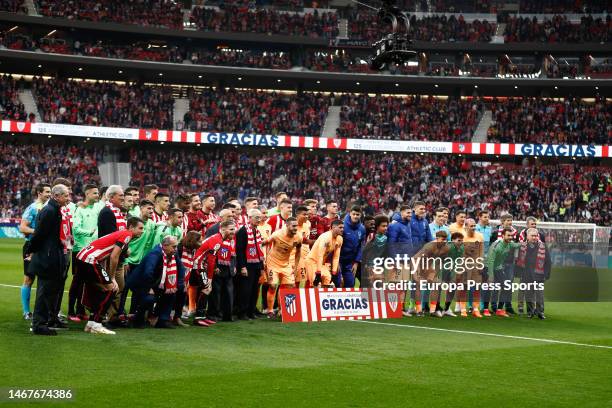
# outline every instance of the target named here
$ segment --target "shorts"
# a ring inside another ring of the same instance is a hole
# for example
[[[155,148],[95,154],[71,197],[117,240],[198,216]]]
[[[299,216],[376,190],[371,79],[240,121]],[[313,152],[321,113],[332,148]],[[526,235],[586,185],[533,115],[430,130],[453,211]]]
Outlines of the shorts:
[[[93,264],[87,263],[81,260],[77,260],[78,268],[79,273],[82,278],[84,282],[93,283],[98,283],[104,285],[111,283],[112,279],[102,266],[97,263]]]
[[[33,280],[35,279],[35,274],[30,272],[29,271],[29,267],[30,261],[25,259],[28,255],[32,255],[29,251],[30,245],[30,241],[28,240],[29,241],[25,241],[22,250],[22,257],[23,261],[24,275],[28,277]]]
[[[469,280],[472,280],[477,283],[482,283],[483,281],[483,270],[481,269],[472,269],[466,272]]]
[[[332,284],[331,264],[324,264],[321,271],[321,285],[328,286]],[[315,277],[317,270],[317,266],[316,262],[307,259],[305,262],[306,275],[309,282],[314,282]]]
[[[267,275],[267,283],[274,286],[281,285],[289,285],[294,286],[296,281],[295,276],[292,270],[288,269],[282,270],[270,268],[269,267]]]
[[[197,288],[206,286],[210,281],[208,278],[206,270],[202,269],[193,269],[189,275],[188,285],[191,287],[195,287]]]

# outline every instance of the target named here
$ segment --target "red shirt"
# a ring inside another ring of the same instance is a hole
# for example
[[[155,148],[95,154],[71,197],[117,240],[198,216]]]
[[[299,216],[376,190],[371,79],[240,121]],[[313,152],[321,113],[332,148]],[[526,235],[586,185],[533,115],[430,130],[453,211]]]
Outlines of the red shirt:
[[[122,251],[125,250],[133,235],[132,231],[126,230],[120,230],[104,236],[94,241],[89,245],[81,250],[77,255],[77,259],[90,264],[100,263],[109,257],[114,247],[116,246],[120,247]]]
[[[203,270],[207,270],[207,274],[210,280],[213,278],[215,269],[218,267],[231,268],[236,255],[235,248],[235,240],[225,241],[220,233],[217,233],[206,239],[197,250],[194,257],[194,269]]]
[[[324,233],[330,230],[331,230],[331,223],[335,220],[339,219],[338,215],[334,218],[330,218],[327,216],[324,217],[320,217],[320,219],[318,225],[318,234],[319,236]]]

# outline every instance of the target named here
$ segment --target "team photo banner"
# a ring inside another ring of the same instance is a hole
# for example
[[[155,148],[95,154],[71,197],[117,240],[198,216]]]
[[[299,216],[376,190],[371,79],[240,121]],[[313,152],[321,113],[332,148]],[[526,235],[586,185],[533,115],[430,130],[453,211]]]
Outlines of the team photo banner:
[[[400,291],[367,289],[329,288],[281,288],[279,294],[279,301],[283,323],[298,322],[309,322],[347,320],[360,320],[398,318],[402,317],[402,309]]]
[[[453,154],[509,156],[572,157],[582,158],[601,157],[612,157],[612,148],[608,145],[569,145],[547,144],[525,144],[415,141],[391,140],[330,138],[303,136],[244,133],[206,132],[147,129],[104,127],[48,123],[34,123],[3,120],[1,131],[24,134],[38,134],[121,140],[220,145],[249,146],[270,148],[281,147],[316,149],[335,149],[351,151],[368,151]]]

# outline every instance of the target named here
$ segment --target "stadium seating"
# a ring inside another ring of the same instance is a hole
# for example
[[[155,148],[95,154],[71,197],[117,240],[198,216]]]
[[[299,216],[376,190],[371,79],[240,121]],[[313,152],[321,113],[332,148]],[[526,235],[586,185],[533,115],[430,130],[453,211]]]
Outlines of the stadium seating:
[[[246,7],[227,5],[222,9],[218,10],[210,8],[193,7],[189,21],[199,29],[207,31],[223,31],[287,35],[331,38],[338,35],[338,19],[335,13],[322,12],[306,13],[292,13],[280,12],[268,9],[250,9]]]
[[[580,24],[574,24],[570,22],[566,16],[558,15],[552,18],[539,22],[537,18],[521,17],[510,17],[507,21],[504,36],[506,42],[536,42],[559,43],[585,43],[589,42],[594,43],[606,42],[610,40],[610,29],[612,22],[609,15],[604,21],[600,18],[595,19],[591,16],[582,17]]]
[[[87,183],[100,183],[100,177],[97,166],[102,158],[103,149],[91,149],[80,146],[60,144],[21,144],[9,143],[2,141],[0,145],[0,218],[20,218],[23,210],[31,200],[31,191],[34,185],[39,182],[49,182],[56,177],[68,177],[74,182],[74,192],[77,196],[82,194],[82,186]]]
[[[587,103],[579,99],[571,98],[560,100],[529,98],[512,98],[502,101],[494,100],[491,105],[494,121],[489,130],[488,140],[500,142],[519,142],[548,143],[553,142],[565,144],[609,144],[612,137],[610,122],[612,113],[611,105],[603,98],[597,97],[594,103]]]
[[[519,219],[534,215],[545,221],[591,222],[608,226],[612,220],[612,179],[600,169],[580,165],[529,165],[519,166],[495,163],[485,167],[474,166],[463,157],[440,155],[413,155],[351,152],[326,155],[306,152],[247,152],[231,149],[222,150],[162,149],[140,145],[129,152],[132,176],[131,185],[141,186],[154,182],[165,188],[172,186],[170,192],[174,195],[184,192],[214,192],[221,202],[230,197],[260,196],[268,206],[275,191],[284,190],[292,197],[335,198],[345,205],[355,199],[362,199],[368,213],[393,210],[405,199],[421,199],[425,201],[429,212],[442,204],[454,209],[467,209],[471,215],[478,209],[490,209],[492,218],[499,217],[503,211],[509,211]],[[18,215],[18,208],[23,208],[30,199],[29,191],[42,173],[47,180],[60,175],[73,179],[77,185],[90,181],[99,182],[96,165],[101,158],[102,150],[73,145],[19,144],[0,142],[0,175],[0,205],[6,217]],[[559,209],[562,205],[569,209],[564,217],[559,216]],[[589,192],[588,204],[583,202],[583,192]],[[599,191],[600,182],[604,184],[604,191]],[[77,188],[76,199],[81,194]]]
[[[27,9],[24,4],[24,0],[0,0],[0,10],[5,11],[17,13],[27,13]]]
[[[411,16],[410,21],[410,30],[411,38],[415,40],[434,42],[450,41],[479,42],[490,42],[495,30],[495,22],[482,21],[476,20],[469,23],[464,20],[463,16],[457,17],[453,16],[447,17],[443,15],[436,15],[416,20],[416,16]],[[380,39],[382,29],[377,14],[361,10],[353,10],[348,18],[349,24],[349,37],[372,41],[376,41]]]
[[[341,95],[341,126],[337,133],[343,137],[402,140],[469,141],[478,123],[479,115],[482,110],[482,103],[476,100],[459,100],[451,99],[445,100],[428,97],[408,97],[404,98],[387,96],[349,95]]]
[[[609,3],[604,1],[592,0],[583,0],[579,1],[573,0],[541,0],[537,1],[525,0],[520,0],[519,6],[522,13],[594,13],[601,13],[609,11]]]
[[[183,119],[185,128],[189,130],[204,131],[228,131],[277,134],[282,133],[319,136],[324,124],[330,102],[329,97],[320,94],[306,93],[300,95],[281,93],[271,93],[262,91],[229,89],[225,90],[208,88],[201,91],[193,92],[191,96],[190,109]]]
[[[24,121],[29,119],[23,104],[19,99],[18,94],[18,88],[23,85],[23,81],[19,81],[8,75],[3,75],[0,79],[0,118],[3,119],[17,120]]]
[[[145,26],[157,26],[176,29],[182,29],[183,23],[183,13],[178,3],[161,0],[122,1],[106,0],[73,0],[69,1],[53,0],[36,0],[37,9],[44,16],[65,18],[98,22],[108,22],[134,24]]]
[[[32,88],[43,122],[63,123],[99,126],[130,127],[138,127],[168,129],[173,129],[173,115],[174,101],[171,87],[153,87],[134,84],[128,85],[121,85],[114,83],[89,82],[60,79],[49,79],[35,78],[32,84]]]

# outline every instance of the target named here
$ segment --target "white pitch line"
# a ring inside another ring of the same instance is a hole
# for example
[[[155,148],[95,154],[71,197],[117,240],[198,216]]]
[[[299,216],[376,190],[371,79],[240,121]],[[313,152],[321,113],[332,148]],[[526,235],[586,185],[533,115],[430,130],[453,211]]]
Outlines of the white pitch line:
[[[492,333],[462,330],[450,329],[422,326],[402,324],[369,321],[363,320],[360,321],[356,320],[353,322],[391,326],[409,328],[457,333],[466,334],[470,334],[506,338],[524,340],[548,343],[559,344],[606,349],[612,349],[612,346],[598,345],[573,342],[559,340],[538,338],[519,336],[507,335]]]
[[[0,284],[0,287],[20,288],[23,286],[12,285],[4,284]],[[69,291],[68,290],[64,290],[64,293],[69,293]],[[36,290],[36,287],[32,287],[32,290]],[[127,299],[131,299],[131,296],[128,296]]]

